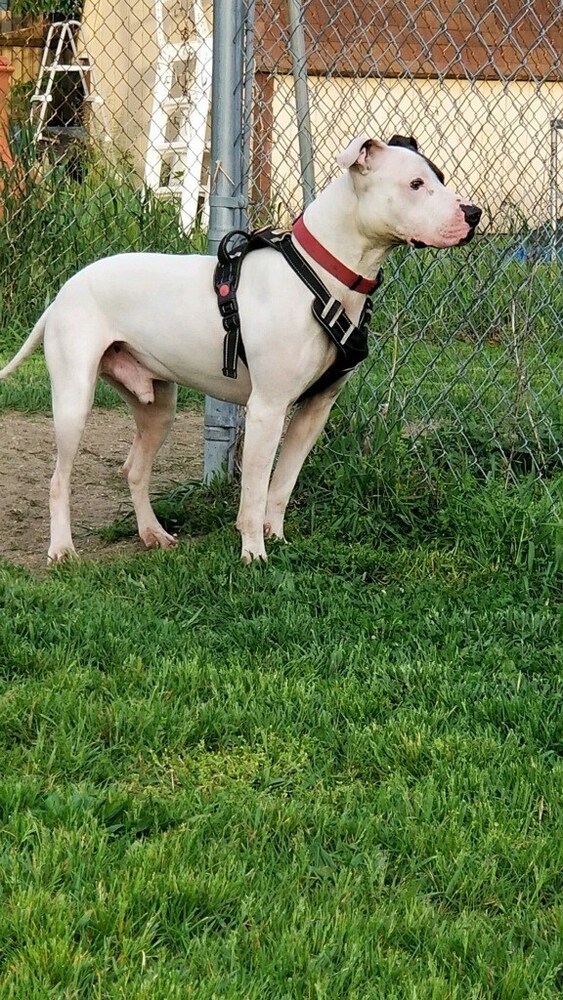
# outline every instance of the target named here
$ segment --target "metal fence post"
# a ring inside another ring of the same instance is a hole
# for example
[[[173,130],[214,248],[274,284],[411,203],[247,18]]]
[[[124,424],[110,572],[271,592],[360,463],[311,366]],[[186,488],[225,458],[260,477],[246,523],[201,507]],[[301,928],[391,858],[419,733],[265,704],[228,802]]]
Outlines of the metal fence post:
[[[550,216],[552,233],[551,259],[553,263],[557,260],[558,242],[558,232],[557,228],[559,211],[560,197],[561,199],[558,174],[559,170],[558,144],[559,132],[563,130],[563,119],[552,119],[551,124],[550,171]]]
[[[243,228],[248,225],[248,206],[250,195],[249,189],[250,183],[253,116],[253,95],[255,62],[255,32],[256,0],[244,0],[243,22],[244,48],[244,86],[242,98],[243,104],[243,110],[241,134],[241,150],[242,190],[245,206],[243,210]]]
[[[315,199],[315,182],[312,135],[309,104],[308,85],[303,6],[301,0],[288,0],[288,11],[290,36],[289,41],[292,58],[298,134],[303,200],[305,207]]]
[[[230,230],[241,227],[244,221],[244,208],[241,147],[244,79],[244,0],[222,0],[220,18],[218,14],[219,4],[214,3],[211,139],[209,253],[216,254],[220,240]],[[207,483],[216,475],[226,470],[229,475],[233,474],[237,431],[240,425],[239,408],[235,405],[206,396],[204,424],[204,478]]]

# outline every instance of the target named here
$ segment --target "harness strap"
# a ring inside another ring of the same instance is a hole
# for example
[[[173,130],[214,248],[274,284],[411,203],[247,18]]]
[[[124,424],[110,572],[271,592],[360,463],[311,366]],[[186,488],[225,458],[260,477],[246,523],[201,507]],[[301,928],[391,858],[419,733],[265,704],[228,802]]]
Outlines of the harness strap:
[[[226,334],[224,341],[222,375],[232,379],[237,379],[237,359],[244,354],[241,336],[240,320],[236,295],[239,282],[242,261],[244,254],[244,245],[229,251],[229,245],[236,236],[248,240],[248,233],[241,230],[233,230],[222,239],[218,248],[218,261],[214,274],[214,285],[217,296],[218,306]],[[246,363],[246,358],[242,357],[243,362]]]
[[[226,235],[219,244],[218,259],[214,275],[214,286],[225,332],[223,356],[223,376],[236,379],[238,357],[247,364],[241,334],[240,318],[236,296],[243,259],[251,251],[268,246],[282,253],[287,262],[313,294],[312,313],[338,349],[338,356],[326,372],[300,397],[300,401],[324,389],[355,368],[368,354],[367,340],[373,307],[370,298],[365,301],[358,327],[352,322],[339,301],[333,297],[313,269],[297,249],[291,237],[291,232],[268,227],[250,233],[235,230]],[[376,281],[370,283],[372,292],[381,285],[382,275],[379,271]],[[230,248],[237,236],[239,240]]]

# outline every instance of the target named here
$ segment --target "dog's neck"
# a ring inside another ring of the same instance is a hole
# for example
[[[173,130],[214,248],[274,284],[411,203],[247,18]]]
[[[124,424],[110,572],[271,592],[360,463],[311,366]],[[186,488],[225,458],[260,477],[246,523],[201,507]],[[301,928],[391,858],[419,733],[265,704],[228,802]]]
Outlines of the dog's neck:
[[[358,224],[358,199],[349,174],[343,174],[326,187],[304,212],[304,220],[308,229],[319,242],[332,254],[353,271],[370,279],[375,279],[390,246],[383,241],[376,246],[361,231]],[[330,273],[321,268],[322,277],[330,291],[344,303],[357,301],[359,296],[348,289]]]

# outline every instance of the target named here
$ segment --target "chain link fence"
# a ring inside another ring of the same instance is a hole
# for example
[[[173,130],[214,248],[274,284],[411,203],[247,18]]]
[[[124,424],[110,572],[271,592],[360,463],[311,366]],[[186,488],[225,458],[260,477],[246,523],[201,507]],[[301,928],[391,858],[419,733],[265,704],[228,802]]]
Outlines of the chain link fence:
[[[391,254],[376,305],[370,358],[347,386],[327,434],[336,459],[352,439],[367,457],[390,451],[429,475],[434,467],[500,474],[508,482],[524,473],[549,481],[563,466],[562,374],[563,260],[562,176],[563,122],[562,7],[556,0],[394,0],[367,3],[362,0],[245,0],[246,19],[231,44],[244,47],[246,76],[240,88],[243,197],[251,225],[273,220],[286,225],[303,206],[302,170],[318,190],[337,172],[335,156],[356,134],[416,136],[421,151],[443,168],[447,182],[485,210],[479,236],[469,247],[444,252],[400,249]],[[85,0],[57,14],[30,12],[31,5],[0,12],[4,125],[10,143],[3,146],[0,264],[2,287],[1,355],[8,355],[62,282],[79,267],[105,254],[131,249],[188,252],[205,248],[209,220],[212,30],[221,31],[221,4],[203,0]],[[296,74],[307,83],[308,107],[296,106]],[[304,161],[304,137],[310,129],[313,165]],[[302,43],[300,67],[295,37]]]

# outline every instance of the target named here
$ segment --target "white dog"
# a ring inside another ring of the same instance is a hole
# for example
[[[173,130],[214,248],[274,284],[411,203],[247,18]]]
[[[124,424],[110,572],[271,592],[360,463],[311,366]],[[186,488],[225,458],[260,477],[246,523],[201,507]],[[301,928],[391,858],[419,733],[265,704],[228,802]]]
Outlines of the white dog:
[[[147,546],[171,547],[176,541],[159,524],[148,497],[152,463],[174,420],[177,382],[247,407],[240,504],[237,525],[242,537],[243,560],[266,559],[264,536],[283,537],[285,511],[301,466],[322,429],[347,375],[305,400],[293,413],[272,478],[272,469],[288,408],[332,365],[338,350],[311,312],[313,294],[278,251],[268,248],[249,254],[242,267],[238,299],[247,366],[240,362],[237,380],[222,375],[224,331],[213,284],[215,259],[209,256],[130,253],[105,258],[81,270],[64,285],[15,357],[0,373],[0,379],[10,374],[43,341],[52,386],[53,416],[58,455],[50,489],[51,536],[48,559],[57,562],[75,552],[70,526],[70,480],[72,467],[100,374],[113,384],[131,406],[138,430],[123,469],[129,484],[140,536]],[[304,213],[302,229],[310,239],[292,237],[301,253],[354,324],[358,323],[367,297],[348,285],[376,278],[387,251],[398,243],[443,248],[464,244],[471,238],[482,212],[442,184],[440,172],[417,151],[413,140],[391,145],[363,136],[354,139],[338,159],[345,172],[328,185]],[[348,283],[347,273],[358,279]]]

